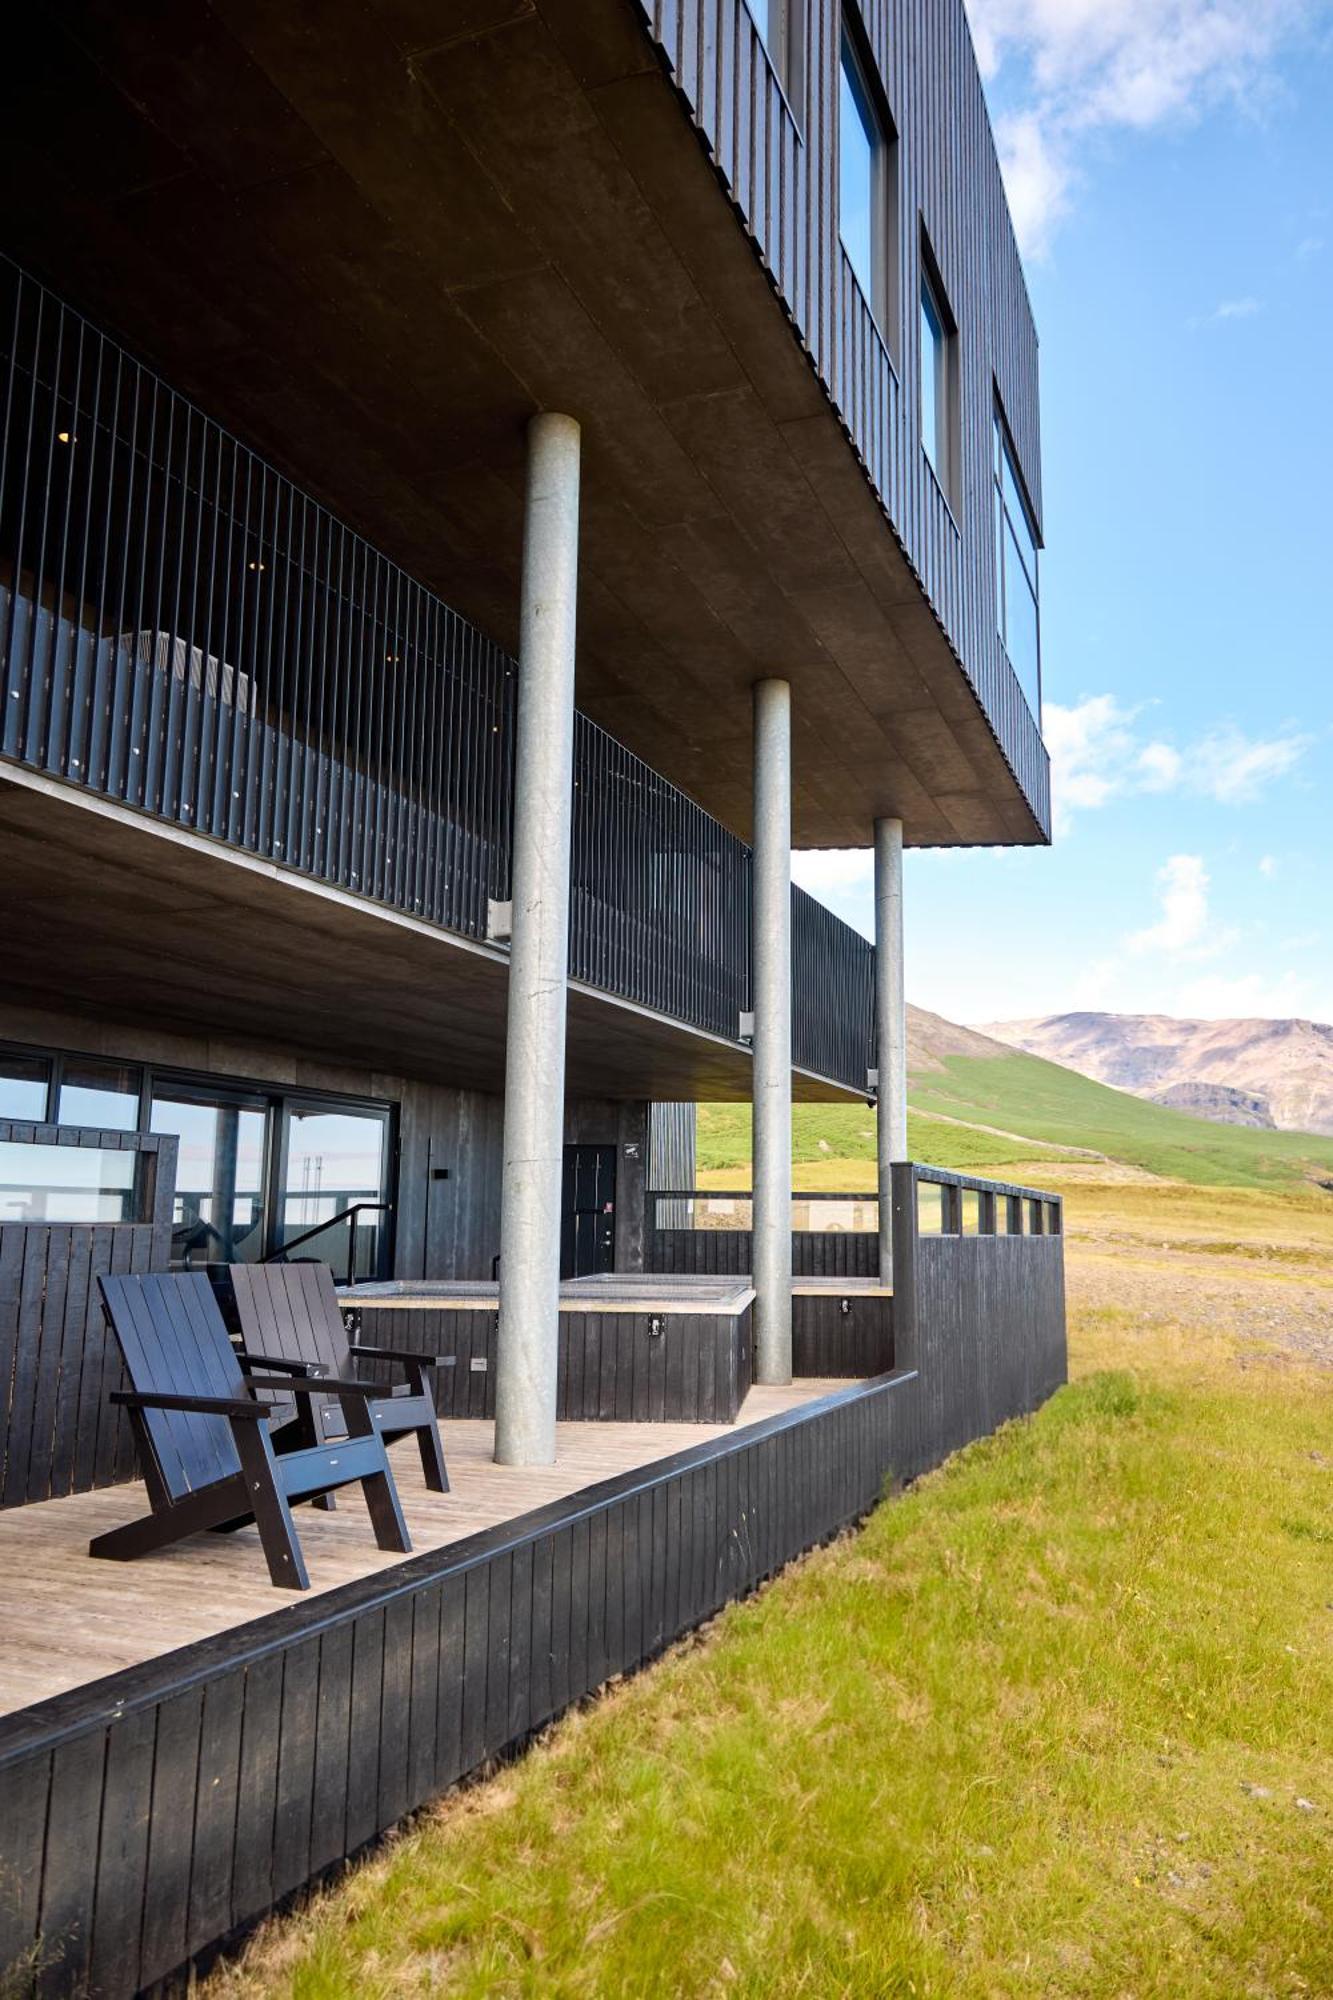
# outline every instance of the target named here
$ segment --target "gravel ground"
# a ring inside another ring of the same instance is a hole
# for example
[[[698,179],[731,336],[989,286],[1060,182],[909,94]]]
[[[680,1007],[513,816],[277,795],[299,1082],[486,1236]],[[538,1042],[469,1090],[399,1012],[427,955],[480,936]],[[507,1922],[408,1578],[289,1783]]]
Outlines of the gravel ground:
[[[1259,1351],[1284,1353],[1315,1365],[1333,1367],[1333,1269],[1314,1257],[1307,1267],[1266,1261],[1262,1255],[1201,1254],[1186,1246],[1154,1247],[1135,1235],[1093,1231],[1067,1238],[1067,1274],[1071,1309],[1077,1311],[1129,1313],[1145,1332],[1192,1326]]]

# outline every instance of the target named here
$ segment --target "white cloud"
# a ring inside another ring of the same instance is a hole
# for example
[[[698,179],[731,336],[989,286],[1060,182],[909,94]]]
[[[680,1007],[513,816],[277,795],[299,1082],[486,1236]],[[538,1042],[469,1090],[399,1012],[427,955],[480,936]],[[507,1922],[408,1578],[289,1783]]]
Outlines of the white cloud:
[[[1157,923],[1126,938],[1124,947],[1132,953],[1163,952],[1177,955],[1187,952],[1197,952],[1206,943],[1209,925],[1209,897],[1210,881],[1201,856],[1179,854],[1170,857],[1160,870],[1157,877],[1161,914]]]
[[[1261,855],[1257,865],[1259,874],[1266,879],[1272,879],[1277,871],[1277,863],[1275,857],[1270,854]]]
[[[1122,707],[1111,694],[1086,697],[1070,707],[1048,702],[1043,711],[1044,731],[1052,762],[1052,788],[1057,833],[1067,832],[1077,812],[1101,808],[1116,799],[1135,795],[1179,793],[1229,805],[1251,802],[1272,782],[1288,774],[1304,755],[1312,739],[1289,726],[1270,738],[1249,738],[1231,724],[1219,725],[1184,746],[1145,736],[1137,726],[1143,709]]]
[[[1250,109],[1272,89],[1272,65],[1281,48],[1319,12],[1320,0],[967,0],[982,73],[991,80],[1002,70],[1022,69],[1023,81],[1012,108],[997,120],[997,138],[1020,240],[1026,249],[1040,252],[1070,201],[1082,150],[1091,136],[1117,130],[1142,130],[1194,120],[1217,103],[1236,102]]]
[[[1316,235],[1307,235],[1298,243],[1295,254],[1298,261],[1303,262],[1309,261],[1320,253],[1324,246],[1324,239]]]
[[[792,878],[810,893],[822,897],[836,895],[858,895],[871,892],[873,885],[873,853],[869,848],[844,850],[806,850],[794,852],[792,858]]]
[[[792,852],[792,880],[868,938],[874,937],[874,862],[872,849],[808,850]]]
[[[1248,739],[1231,726],[1213,731],[1197,743],[1186,765],[1185,778],[1190,788],[1223,804],[1246,803],[1258,798],[1266,785],[1288,774],[1308,749],[1312,738],[1291,730],[1268,739]]]
[[[1251,295],[1241,298],[1226,300],[1219,303],[1211,316],[1214,321],[1224,321],[1248,318],[1257,315],[1263,310],[1262,303]]]
[[[1221,973],[1202,975],[1176,988],[1170,1011],[1180,1016],[1214,1019],[1257,1017],[1276,1018],[1317,1015],[1313,982],[1289,970],[1275,976],[1259,972],[1232,976]]]

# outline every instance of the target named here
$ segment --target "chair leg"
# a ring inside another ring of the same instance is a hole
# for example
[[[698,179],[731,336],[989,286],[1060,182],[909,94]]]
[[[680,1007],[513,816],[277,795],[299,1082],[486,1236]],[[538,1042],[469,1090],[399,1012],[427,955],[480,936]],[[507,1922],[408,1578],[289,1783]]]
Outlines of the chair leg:
[[[294,1527],[290,1506],[277,1478],[272,1447],[266,1427],[262,1424],[235,1422],[232,1427],[252,1507],[273,1585],[302,1590],[309,1588],[309,1578]]]
[[[383,1550],[406,1554],[411,1552],[411,1543],[391,1473],[381,1472],[366,1476],[361,1482],[377,1544]]]
[[[163,1549],[190,1535],[222,1528],[229,1529],[247,1525],[252,1516],[244,1511],[249,1495],[249,1484],[243,1473],[236,1473],[220,1483],[173,1500],[169,1498],[155,1504],[151,1513],[98,1535],[90,1542],[89,1555],[124,1562]]]
[[[425,1484],[428,1489],[441,1494],[450,1492],[450,1487],[444,1455],[436,1421],[432,1419],[418,1426],[416,1433]]]

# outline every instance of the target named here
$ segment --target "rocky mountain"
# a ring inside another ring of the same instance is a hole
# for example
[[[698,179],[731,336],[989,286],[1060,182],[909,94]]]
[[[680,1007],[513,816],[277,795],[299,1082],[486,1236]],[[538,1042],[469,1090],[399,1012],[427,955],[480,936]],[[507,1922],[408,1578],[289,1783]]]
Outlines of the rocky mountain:
[[[1182,1020],[1163,1016],[1086,1012],[988,1024],[977,1032],[1015,1048],[1062,1064],[1087,1076],[1151,1100],[1221,1122],[1333,1135],[1333,1026],[1301,1019]]]
[[[1003,1057],[1008,1051],[981,1032],[960,1025],[908,1003],[906,1013],[908,1071],[911,1076],[943,1070],[947,1056],[993,1059]]]

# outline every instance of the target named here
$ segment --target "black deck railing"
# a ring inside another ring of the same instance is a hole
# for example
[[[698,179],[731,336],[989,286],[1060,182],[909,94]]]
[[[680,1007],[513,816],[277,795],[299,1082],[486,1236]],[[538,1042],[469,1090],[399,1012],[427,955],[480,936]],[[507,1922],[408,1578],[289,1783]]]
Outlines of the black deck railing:
[[[479,940],[487,937],[489,904],[509,897],[517,668],[499,647],[37,282],[0,258],[0,756]],[[750,852],[743,842],[582,715],[575,736],[570,969],[575,977],[735,1042],[749,1001]],[[794,898],[795,1062],[860,1089],[868,1063],[870,946],[799,891]]]

